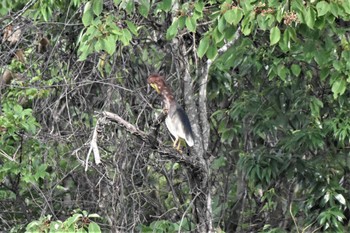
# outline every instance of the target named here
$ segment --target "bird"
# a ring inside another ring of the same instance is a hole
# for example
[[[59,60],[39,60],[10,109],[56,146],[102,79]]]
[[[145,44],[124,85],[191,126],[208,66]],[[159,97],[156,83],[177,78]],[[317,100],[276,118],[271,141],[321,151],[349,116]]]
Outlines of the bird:
[[[163,97],[163,110],[167,115],[165,121],[167,127],[171,134],[175,139],[173,143],[173,147],[180,152],[181,139],[185,140],[188,146],[191,147],[194,145],[194,136],[190,122],[188,116],[184,110],[176,101],[173,94],[171,89],[166,83],[164,77],[158,74],[152,74],[148,77],[147,81],[150,86],[155,89],[157,93]]]

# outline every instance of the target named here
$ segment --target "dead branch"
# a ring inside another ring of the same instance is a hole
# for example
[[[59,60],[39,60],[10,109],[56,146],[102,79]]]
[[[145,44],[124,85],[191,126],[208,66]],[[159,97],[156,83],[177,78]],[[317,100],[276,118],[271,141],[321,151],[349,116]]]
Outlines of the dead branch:
[[[118,115],[111,112],[105,111],[101,113],[101,116],[98,120],[95,128],[93,134],[92,139],[90,143],[90,148],[86,160],[85,171],[88,167],[88,160],[92,151],[94,154],[95,162],[97,165],[101,163],[97,140],[98,138],[98,133],[102,131],[100,129],[105,120],[110,120],[108,121],[114,122],[121,126],[131,134],[136,136],[146,143],[151,146],[164,158],[170,159],[183,164],[190,168],[194,170],[200,170],[204,169],[202,163],[195,157],[186,155],[180,153],[170,146],[163,146],[161,142],[155,139],[152,132],[149,134],[139,129],[129,122],[125,120]],[[165,119],[162,115],[156,119],[153,125],[153,129],[163,121],[160,120]]]
[[[90,143],[90,148],[86,158],[85,167],[85,171],[87,171],[88,167],[88,162],[91,152],[92,150],[94,154],[94,157],[96,165],[97,165],[101,163],[100,155],[97,143],[98,134],[98,130],[100,126],[101,120],[102,119],[98,119],[98,120],[95,127],[93,134],[92,139]]]

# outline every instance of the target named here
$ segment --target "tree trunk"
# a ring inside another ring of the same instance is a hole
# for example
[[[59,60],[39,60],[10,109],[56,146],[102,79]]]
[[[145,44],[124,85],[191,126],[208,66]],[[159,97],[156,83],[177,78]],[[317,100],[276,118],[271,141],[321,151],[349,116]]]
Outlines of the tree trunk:
[[[184,79],[184,99],[185,105],[195,136],[195,144],[190,156],[195,157],[195,163],[190,165],[189,173],[190,181],[190,191],[193,197],[192,201],[193,205],[193,210],[196,227],[196,232],[213,232],[212,220],[212,212],[210,188],[210,177],[209,162],[205,159],[208,146],[210,125],[209,124],[207,110],[207,96],[206,92],[208,75],[201,75],[200,82],[201,84],[199,97],[196,100],[193,90],[193,80],[191,77],[191,68],[190,55],[186,56],[186,42],[177,40],[176,43],[175,48],[181,48],[177,58],[174,60],[178,61],[176,68],[180,79]]]

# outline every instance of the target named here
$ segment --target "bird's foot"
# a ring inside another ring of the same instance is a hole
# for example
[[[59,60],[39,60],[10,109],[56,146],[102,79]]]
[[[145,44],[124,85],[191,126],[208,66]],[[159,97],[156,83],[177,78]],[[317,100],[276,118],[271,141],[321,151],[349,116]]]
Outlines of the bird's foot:
[[[173,146],[178,152],[182,154],[184,152],[180,149],[181,147],[181,140],[177,139],[176,139],[173,144]]]

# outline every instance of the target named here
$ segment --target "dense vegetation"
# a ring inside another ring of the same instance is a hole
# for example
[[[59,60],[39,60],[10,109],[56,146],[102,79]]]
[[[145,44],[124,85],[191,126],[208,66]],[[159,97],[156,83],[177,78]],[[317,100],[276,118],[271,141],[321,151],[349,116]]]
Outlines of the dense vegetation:
[[[350,108],[348,84],[350,80],[350,5],[347,0],[283,0],[208,1],[144,0],[58,0],[2,0],[0,7],[0,231],[11,232],[229,232],[350,232]],[[188,114],[196,137],[195,146],[181,154],[172,148],[172,141],[163,121],[160,96],[147,89],[146,77],[153,72],[165,75],[177,98]]]

